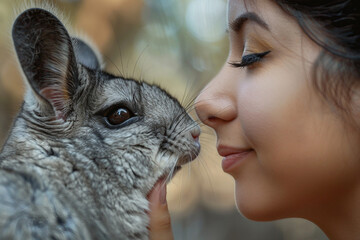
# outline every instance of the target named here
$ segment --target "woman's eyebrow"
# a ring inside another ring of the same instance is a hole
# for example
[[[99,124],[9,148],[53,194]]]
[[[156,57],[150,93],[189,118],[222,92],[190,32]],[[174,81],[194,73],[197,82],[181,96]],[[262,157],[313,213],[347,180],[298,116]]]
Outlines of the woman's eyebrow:
[[[258,24],[267,30],[269,30],[269,26],[268,25],[260,16],[253,12],[247,12],[239,16],[230,23],[229,24],[229,28],[235,32],[239,32],[243,25],[247,20],[252,21]]]

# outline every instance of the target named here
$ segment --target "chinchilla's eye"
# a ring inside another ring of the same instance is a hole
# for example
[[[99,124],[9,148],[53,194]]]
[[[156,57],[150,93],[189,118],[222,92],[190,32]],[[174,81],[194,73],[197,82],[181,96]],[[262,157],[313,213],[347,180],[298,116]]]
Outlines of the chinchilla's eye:
[[[118,125],[123,123],[135,115],[128,109],[124,107],[121,107],[109,112],[106,117],[108,123],[112,125]]]
[[[102,121],[105,125],[107,127],[111,129],[117,129],[122,128],[137,122],[141,120],[141,115],[140,117],[136,111],[135,112],[129,109],[131,108],[125,106],[125,104],[119,103],[105,109],[99,111],[94,114],[102,117]]]

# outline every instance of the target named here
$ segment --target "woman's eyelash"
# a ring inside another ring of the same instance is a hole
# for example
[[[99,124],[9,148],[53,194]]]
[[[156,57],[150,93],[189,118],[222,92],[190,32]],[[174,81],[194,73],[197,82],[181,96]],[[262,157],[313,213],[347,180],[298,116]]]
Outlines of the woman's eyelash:
[[[241,62],[227,62],[232,66],[238,68],[240,68],[248,66],[254,63],[259,61],[264,57],[272,51],[266,51],[266,52],[250,54],[246,55],[242,57]]]

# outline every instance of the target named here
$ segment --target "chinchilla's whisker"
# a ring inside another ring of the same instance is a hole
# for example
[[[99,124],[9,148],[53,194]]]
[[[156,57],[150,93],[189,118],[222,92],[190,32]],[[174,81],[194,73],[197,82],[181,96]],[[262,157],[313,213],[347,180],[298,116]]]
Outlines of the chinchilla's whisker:
[[[119,75],[123,76],[121,75],[124,75],[122,71],[120,71],[120,69],[118,67],[108,56],[104,55],[104,56],[107,60],[109,62],[115,67],[119,74]]]
[[[195,96],[190,99],[186,105],[184,105],[184,107],[187,111],[188,113],[188,109],[192,108],[190,107],[195,107],[195,101],[197,97],[197,95]]]
[[[133,70],[132,76],[136,75],[135,74],[136,68],[140,60],[140,59],[143,55],[146,49],[148,48],[149,44],[147,44],[141,51],[134,65]]]
[[[198,159],[198,165],[199,163],[202,167],[203,168],[199,168],[199,172],[203,172],[200,170],[202,169],[204,170],[206,175],[207,181],[210,185],[212,190],[214,191],[213,184],[213,180],[211,176],[210,175],[209,170],[208,172],[209,167],[206,162],[202,159]]]
[[[184,102],[186,98],[188,92],[189,84],[189,80],[187,79],[185,79],[186,82],[184,92],[182,95],[182,97],[180,101],[180,104],[183,105],[184,105]]]
[[[194,102],[198,95],[200,91],[203,87],[203,85],[202,83],[198,84],[198,82],[195,82],[193,80],[191,85],[187,85],[186,91],[184,95],[185,95],[185,100],[180,103],[182,103],[184,104],[184,108],[186,109],[188,105]],[[190,90],[191,89],[193,90],[189,91],[188,91],[188,86],[191,86]],[[186,81],[189,82],[189,81],[190,80]]]
[[[120,59],[120,63],[122,71],[122,73],[126,72],[125,71],[123,61],[123,56],[122,52],[121,47],[119,44],[121,42],[118,36],[118,34],[114,34],[115,40],[115,41],[117,44],[115,44],[115,46],[117,49],[117,51],[119,55]],[[120,76],[124,76],[124,74],[120,74],[122,75]],[[112,28],[115,29],[117,28]]]
[[[181,134],[183,134],[183,132],[186,132],[199,125],[195,122],[191,124],[190,125],[185,127],[186,128],[181,129],[181,131],[177,132],[175,136],[173,137],[176,137]]]
[[[177,163],[177,161],[175,161],[173,165],[174,166],[172,166],[170,171],[166,177],[166,180],[162,183],[165,184],[170,181],[171,178],[172,180],[173,174],[174,173]]]
[[[183,113],[181,113],[179,114],[175,117],[170,125],[171,128],[169,128],[173,130],[173,131],[181,124],[183,119],[186,118]],[[175,122],[175,126],[174,124]]]

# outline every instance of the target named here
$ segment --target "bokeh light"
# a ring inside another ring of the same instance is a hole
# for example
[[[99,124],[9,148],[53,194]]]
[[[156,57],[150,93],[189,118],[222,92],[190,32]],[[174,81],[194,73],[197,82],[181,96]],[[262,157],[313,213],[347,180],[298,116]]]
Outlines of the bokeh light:
[[[224,16],[226,15],[226,3],[221,0],[194,0],[188,3],[186,10],[186,23],[189,30],[193,35],[201,41],[210,42],[215,42],[220,40],[224,37],[225,33],[225,20]]]

